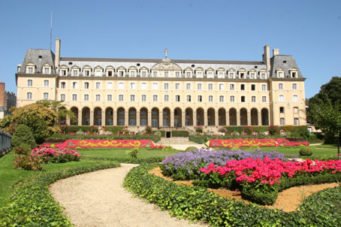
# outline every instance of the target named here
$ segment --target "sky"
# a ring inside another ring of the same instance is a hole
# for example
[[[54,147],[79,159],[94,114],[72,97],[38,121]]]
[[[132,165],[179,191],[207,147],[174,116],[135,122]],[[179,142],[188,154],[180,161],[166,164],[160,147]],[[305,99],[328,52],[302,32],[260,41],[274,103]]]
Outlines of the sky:
[[[17,65],[22,63],[28,48],[50,48],[51,13],[53,15],[52,30],[52,50],[54,50],[54,41],[57,36],[62,40],[61,55],[65,57],[101,57],[124,58],[163,58],[163,49],[168,48],[168,57],[175,59],[230,60],[241,60],[262,61],[263,47],[266,43],[272,48],[279,48],[281,54],[293,55],[302,73],[306,79],[306,98],[313,97],[319,90],[321,85],[326,83],[334,76],[341,76],[341,0],[335,0],[238,0],[96,0],[0,0],[0,81],[6,82],[6,90],[16,92],[15,74]]]

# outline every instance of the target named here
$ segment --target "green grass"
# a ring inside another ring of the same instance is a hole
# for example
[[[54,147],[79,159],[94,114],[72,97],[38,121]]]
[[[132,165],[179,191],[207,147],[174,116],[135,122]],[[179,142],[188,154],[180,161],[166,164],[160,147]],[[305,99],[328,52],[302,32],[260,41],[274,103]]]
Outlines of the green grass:
[[[300,147],[261,147],[260,150],[265,151],[276,151],[285,154],[285,156],[289,158],[296,157],[314,159],[335,159],[337,156],[337,147],[333,145],[319,145],[315,146],[310,146],[311,149],[314,155],[307,157],[308,156],[302,157],[299,156],[299,151]],[[242,148],[242,150],[252,151],[256,149],[253,148]]]

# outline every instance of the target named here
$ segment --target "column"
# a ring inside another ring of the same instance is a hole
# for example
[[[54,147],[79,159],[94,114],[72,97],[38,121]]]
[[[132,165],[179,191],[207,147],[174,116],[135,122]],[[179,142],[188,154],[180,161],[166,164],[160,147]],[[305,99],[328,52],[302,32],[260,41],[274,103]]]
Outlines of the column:
[[[181,122],[182,120],[181,124],[182,122],[182,127],[185,127],[186,123],[185,125],[186,121],[186,110],[182,110],[182,118]]]
[[[82,126],[82,109],[78,111],[78,126]]]
[[[193,110],[193,127],[197,126],[197,115],[196,110]]]
[[[105,123],[106,117],[106,110],[103,111],[101,108],[101,126],[105,126],[105,124],[106,122]]]
[[[94,110],[90,109],[90,120],[89,125],[92,126],[94,125]]]
[[[247,126],[250,126],[251,124],[251,111],[247,109]]]
[[[241,125],[240,122],[240,114],[238,109],[236,109],[236,126],[240,126]]]
[[[215,126],[219,126],[219,110],[215,110]]]
[[[138,126],[139,128],[140,124],[140,111],[136,111],[136,126]]]
[[[226,119],[226,126],[229,126],[230,125],[229,118],[229,110],[227,110],[225,111],[226,117],[225,115]]]
[[[148,125],[147,123],[148,126],[152,127],[152,111],[150,110],[147,111]]]
[[[159,127],[163,127],[163,110],[161,110],[163,109],[159,110]]]
[[[262,124],[261,111],[260,109],[258,112],[257,110],[258,116],[258,126],[261,126]]]
[[[118,114],[117,116],[117,110],[116,113],[113,107],[113,126],[117,126],[117,118]]]
[[[202,111],[204,112],[204,126],[208,126],[208,114],[207,110]]]
[[[124,124],[125,126],[129,126],[129,109],[126,110],[125,108],[125,120]]]
[[[174,113],[174,110],[171,109],[170,112],[170,127],[174,127],[174,117],[173,119],[174,115],[173,117]]]
[[[65,121],[66,125],[70,125],[71,121],[70,123],[70,116],[68,115],[66,115],[66,123]],[[78,112],[79,112],[79,111],[78,110]]]

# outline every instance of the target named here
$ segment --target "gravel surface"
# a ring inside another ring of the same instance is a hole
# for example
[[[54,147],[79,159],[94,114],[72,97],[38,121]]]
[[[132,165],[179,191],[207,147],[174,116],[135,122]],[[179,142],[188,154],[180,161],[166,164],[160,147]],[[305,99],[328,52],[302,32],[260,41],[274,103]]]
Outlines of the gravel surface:
[[[200,223],[191,223],[185,220],[180,220],[170,216],[168,212],[162,211],[156,206],[145,201],[135,197],[124,189],[122,185],[125,176],[136,165],[130,164],[121,164],[121,167],[93,172],[72,177],[58,181],[50,186],[50,191],[55,199],[59,202],[64,209],[65,213],[75,226],[106,226],[129,227],[152,227],[165,226],[169,227],[194,226],[207,226]]]

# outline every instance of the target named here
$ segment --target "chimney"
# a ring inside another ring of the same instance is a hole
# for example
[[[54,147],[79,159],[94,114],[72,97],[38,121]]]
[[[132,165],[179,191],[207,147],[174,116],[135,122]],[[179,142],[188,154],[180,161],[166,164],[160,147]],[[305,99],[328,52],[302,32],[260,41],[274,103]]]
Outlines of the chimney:
[[[0,107],[2,107],[6,108],[6,97],[5,88],[5,84],[4,82],[0,82]]]
[[[265,45],[264,48],[263,61],[266,65],[267,70],[270,70],[270,49],[269,45]]]
[[[60,62],[61,46],[61,41],[58,37],[55,42],[55,67],[58,68],[59,68]]]
[[[273,56],[276,56],[280,54],[280,52],[278,48],[274,48],[273,51]]]

